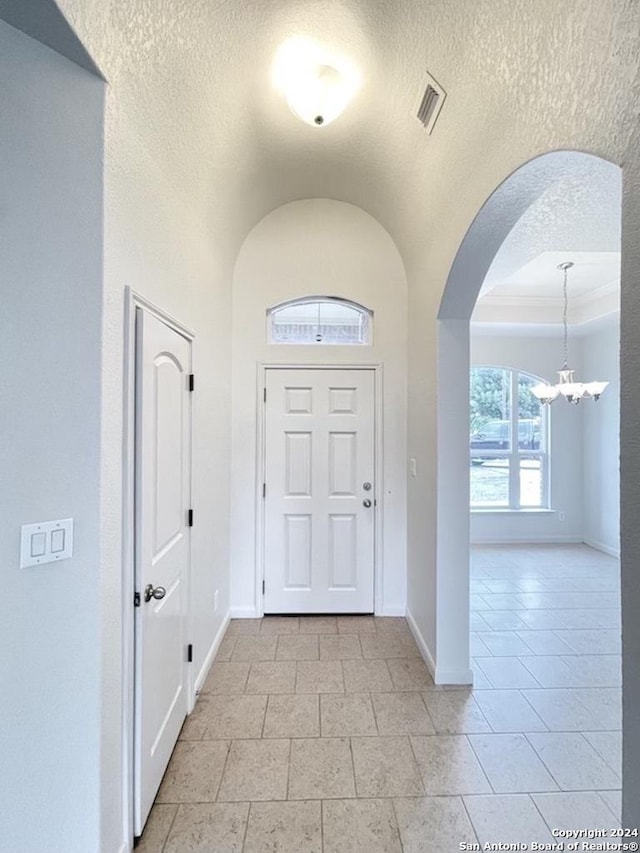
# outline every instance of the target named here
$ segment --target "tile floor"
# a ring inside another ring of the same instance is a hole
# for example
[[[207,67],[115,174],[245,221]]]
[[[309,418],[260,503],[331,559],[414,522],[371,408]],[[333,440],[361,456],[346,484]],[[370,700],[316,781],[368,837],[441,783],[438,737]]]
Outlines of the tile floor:
[[[461,843],[554,841],[550,830],[609,827],[619,823],[621,743],[619,568],[616,560],[583,546],[474,548],[472,559],[472,652],[476,686],[472,689],[435,687],[404,619],[361,617],[278,617],[232,622],[193,713],[185,723],[137,853],[358,853],[446,853],[459,850]]]

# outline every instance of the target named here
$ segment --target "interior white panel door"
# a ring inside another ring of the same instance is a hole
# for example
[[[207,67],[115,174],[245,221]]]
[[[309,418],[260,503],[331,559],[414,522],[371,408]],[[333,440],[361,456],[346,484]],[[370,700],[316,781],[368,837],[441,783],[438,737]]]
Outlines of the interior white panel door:
[[[134,792],[135,834],[140,836],[187,712],[186,623],[190,549],[188,519],[190,488],[190,419],[189,375],[191,371],[191,342],[146,311],[136,310],[136,589],[140,594],[140,604],[135,609],[135,747]]]
[[[267,369],[266,374],[265,454],[265,613],[370,613],[374,607],[375,464],[375,387],[373,369]]]

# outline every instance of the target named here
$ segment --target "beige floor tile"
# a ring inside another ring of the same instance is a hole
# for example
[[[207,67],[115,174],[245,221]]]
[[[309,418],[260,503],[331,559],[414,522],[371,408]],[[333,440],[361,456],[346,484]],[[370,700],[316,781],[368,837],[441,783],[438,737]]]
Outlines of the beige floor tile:
[[[489,650],[489,654],[495,656],[510,656],[529,655],[533,653],[531,648],[513,631],[480,632],[478,636]]]
[[[498,843],[513,844],[551,843],[555,841],[531,798],[524,794],[511,794],[513,795],[468,796],[463,799],[481,845]]]
[[[554,780],[523,734],[493,734],[491,735],[468,735],[469,739],[484,771],[496,793],[524,793],[553,791],[559,789]],[[539,735],[531,735],[532,738]]]
[[[259,633],[262,619],[232,619],[226,632],[225,638],[237,637],[243,635],[254,635]]]
[[[571,649],[567,654],[573,653],[590,655],[599,654],[620,654],[621,646],[621,636],[619,631],[614,629],[582,630],[557,631],[557,635]]]
[[[286,798],[290,744],[289,739],[265,739],[261,740],[235,740],[231,744],[217,800],[222,801],[258,801],[281,800]]]
[[[337,633],[337,618],[334,616],[303,616],[299,618],[299,632],[302,634],[333,634]]]
[[[598,794],[591,792],[561,793],[533,794],[532,798],[542,815],[550,830],[557,829],[569,830],[594,829],[614,826],[617,819]]]
[[[230,661],[237,637],[233,636],[229,637],[228,635],[222,640],[215,657],[215,661]]]
[[[622,809],[622,794],[620,790],[609,790],[607,791],[599,791],[598,794],[616,818],[619,823],[621,819]]]
[[[206,680],[202,688],[202,693],[244,693],[250,666],[248,662],[220,662],[216,660],[212,665]]]
[[[494,689],[491,683],[474,659],[472,659],[471,662],[473,674],[473,686],[474,690]]]
[[[526,622],[521,617],[523,611],[519,611],[517,614],[512,611],[483,611],[482,614],[478,614],[492,630],[526,630],[528,626]],[[556,619],[555,626],[559,625]],[[475,630],[481,630],[481,627]]]
[[[507,657],[491,658],[481,657],[483,658],[475,658],[475,662],[489,680],[495,689],[506,689],[535,688],[541,686],[533,674],[518,658]],[[535,656],[521,659],[526,662],[539,660]]]
[[[163,853],[212,853],[212,851],[224,851],[224,853],[241,853],[249,809],[249,803],[227,804],[208,804],[199,804],[181,805],[171,830]]]
[[[320,635],[319,640],[320,660],[340,660],[357,659],[362,658],[362,651],[358,634],[339,634],[334,636],[328,635]]]
[[[548,689],[526,690],[522,691],[523,696],[536,712],[538,716],[551,731],[584,731],[604,728],[590,709],[583,705],[574,694],[574,690],[563,688],[557,689]]]
[[[585,706],[589,709],[598,723],[598,728],[612,731],[621,729],[622,723],[622,696],[620,688],[579,688],[571,691],[573,695]]]
[[[622,732],[617,731],[611,732],[605,731],[591,732],[583,731],[583,735],[591,745],[611,768],[615,772],[620,776],[622,772]]]
[[[571,656],[562,656],[563,662],[570,668],[574,681],[574,686],[587,688],[608,687],[620,687],[622,683],[621,655],[592,655],[580,654]]]
[[[377,631],[382,634],[393,633],[401,634],[406,636],[411,637],[412,635],[406,620],[404,617],[374,617],[374,621]]]
[[[540,687],[547,688],[564,688],[584,686],[590,685],[581,685],[572,668],[558,655],[546,656],[541,655],[522,659],[522,663],[534,677]],[[537,686],[533,684],[521,684],[524,688]],[[482,665],[485,670],[484,661]]]
[[[367,616],[337,616],[337,627],[339,633],[377,633],[377,631],[373,617]]]
[[[245,661],[254,662],[271,660],[275,659],[277,640],[277,636],[239,636],[236,641],[231,657],[231,661]]]
[[[269,697],[264,725],[263,738],[286,738],[315,737],[320,735],[319,706],[319,699],[317,695],[296,694],[292,695],[274,695]]]
[[[394,690],[386,660],[346,660],[342,665],[346,692],[385,692]]]
[[[296,661],[286,661],[272,662],[264,662],[252,663],[246,687],[246,694],[260,694],[293,693],[295,688],[296,670]]]
[[[179,735],[179,741],[198,741],[203,739],[206,729],[208,714],[208,708],[210,699],[208,695],[202,695],[198,699],[192,712],[185,720]]]
[[[466,736],[462,735],[436,735],[425,737],[411,737],[411,743],[422,777],[426,795],[452,795],[490,793],[492,789]]]
[[[539,731],[546,731],[547,727],[537,714],[519,690],[489,690],[479,692],[476,700],[482,712],[494,731],[499,733]]]
[[[410,658],[421,658],[420,653],[414,639],[397,633],[378,633],[374,634],[361,634],[360,639],[363,657],[369,659]]]
[[[322,831],[321,804],[319,800],[308,802],[290,802],[252,803],[244,848],[244,853],[318,853],[322,853]]]
[[[321,732],[323,737],[345,737],[371,735],[378,734],[370,696],[368,693],[349,693],[345,694],[324,694],[320,696]]]
[[[288,799],[305,800],[316,798],[347,798],[355,796],[353,767],[349,739],[345,738],[315,738],[311,739],[296,739],[292,741],[289,777]]]
[[[335,693],[344,692],[344,684],[342,672],[342,664],[338,661],[297,661],[297,673],[295,689],[296,693]]]
[[[434,682],[425,663],[420,659],[388,659],[387,663],[393,684],[394,689],[398,691],[420,692],[434,686]]]
[[[394,806],[397,816],[404,853],[456,853],[461,849],[460,844],[470,845],[476,843],[476,837],[464,807],[462,799],[458,797],[427,797],[425,798],[399,799],[394,800]]]
[[[392,801],[388,800],[337,800],[323,802],[324,853],[402,853],[398,827]]]
[[[528,611],[518,611],[517,616],[524,625],[523,630],[549,630],[560,629],[565,626],[556,613],[551,611],[539,610],[530,610]],[[513,630],[519,630],[517,627]]]
[[[260,631],[262,635],[296,634],[299,632],[299,621],[298,617],[278,616],[265,616],[262,621]]]
[[[319,652],[318,639],[317,635],[310,634],[306,635],[282,635],[278,637],[278,641],[276,653],[276,660],[287,660],[291,661],[300,660],[317,660],[319,657]]]
[[[178,807],[177,805],[161,804],[155,804],[150,813],[141,838],[136,848],[141,853],[162,853],[169,832],[176,815]]]
[[[211,802],[215,800],[225,764],[229,745],[227,741],[204,741],[202,742],[179,742],[175,748],[157,797],[156,803],[170,803]]]
[[[357,796],[363,798],[421,796],[424,792],[418,767],[416,763],[407,737],[356,737],[351,740],[356,778]]]
[[[571,653],[571,649],[559,636],[557,632],[545,630],[526,630],[517,632],[518,636],[527,644],[534,654],[539,655],[548,655],[567,654]]]
[[[375,715],[379,733],[384,736],[401,735],[421,735],[434,734],[435,730],[421,695],[417,693],[375,693],[372,697]]]
[[[204,739],[257,738],[261,737],[267,700],[267,696],[227,695],[205,695],[198,700],[198,705],[202,702],[206,702],[205,708],[206,720]]]
[[[565,791],[612,789],[620,786],[620,777],[608,765],[580,733],[553,733],[528,734],[528,739],[555,779],[561,789]]]
[[[475,699],[471,692],[462,690],[450,691],[443,691],[431,690],[423,693],[423,698],[436,732],[440,734],[453,734],[478,733],[492,731]]]

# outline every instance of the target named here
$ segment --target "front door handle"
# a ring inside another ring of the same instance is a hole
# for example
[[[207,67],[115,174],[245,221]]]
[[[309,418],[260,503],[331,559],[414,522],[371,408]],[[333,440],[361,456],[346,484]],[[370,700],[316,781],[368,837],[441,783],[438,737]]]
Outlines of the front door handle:
[[[372,503],[370,499],[367,498],[363,500],[363,506],[366,508],[370,508],[372,504]]]
[[[153,584],[148,584],[145,589],[144,596],[144,600],[147,604],[152,598],[156,600],[160,600],[164,598],[166,594],[166,590],[164,587],[160,586],[154,588]]]

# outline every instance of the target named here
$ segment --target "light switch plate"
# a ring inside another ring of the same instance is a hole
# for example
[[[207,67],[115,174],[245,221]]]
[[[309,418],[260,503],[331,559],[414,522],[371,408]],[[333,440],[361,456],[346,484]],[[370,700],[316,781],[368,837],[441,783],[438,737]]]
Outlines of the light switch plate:
[[[21,527],[21,540],[20,567],[25,568],[41,564],[57,562],[72,557],[73,551],[73,518],[28,524]]]

